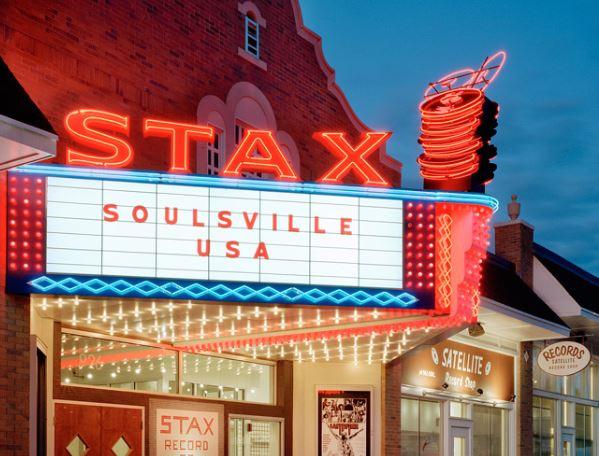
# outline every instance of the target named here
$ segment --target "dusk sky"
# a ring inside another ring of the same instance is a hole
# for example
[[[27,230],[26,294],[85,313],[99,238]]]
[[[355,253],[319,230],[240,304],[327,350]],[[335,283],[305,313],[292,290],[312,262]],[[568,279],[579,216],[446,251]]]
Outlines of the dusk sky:
[[[322,0],[300,0],[306,25],[323,37],[325,57],[336,70],[337,81],[361,119],[371,128],[394,131],[388,150],[404,163],[403,187],[422,187],[416,160],[422,150],[417,142],[420,121],[418,106],[427,83],[459,68],[479,66],[484,57],[502,49],[508,52],[508,58],[503,71],[487,91],[488,97],[501,104],[498,131],[491,141],[498,147],[496,179],[487,187],[487,193],[498,198],[502,204],[493,221],[507,221],[506,205],[514,192],[522,204],[521,218],[535,226],[535,240],[595,275],[599,274],[599,61],[599,1],[537,1],[505,0],[501,2]]]

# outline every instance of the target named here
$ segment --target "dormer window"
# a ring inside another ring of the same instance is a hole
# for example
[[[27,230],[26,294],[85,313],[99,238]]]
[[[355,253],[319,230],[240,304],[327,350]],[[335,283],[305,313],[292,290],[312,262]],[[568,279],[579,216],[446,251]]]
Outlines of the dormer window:
[[[249,14],[245,16],[245,51],[260,59],[260,27],[258,22]]]

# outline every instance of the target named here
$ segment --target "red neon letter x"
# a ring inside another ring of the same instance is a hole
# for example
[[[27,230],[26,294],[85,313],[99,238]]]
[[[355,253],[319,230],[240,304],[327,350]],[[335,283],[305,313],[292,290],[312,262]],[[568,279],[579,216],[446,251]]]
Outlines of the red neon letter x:
[[[214,133],[212,127],[189,124],[177,123],[152,119],[145,119],[144,124],[144,136],[151,136],[166,137],[171,139],[171,157],[170,172],[180,172],[187,173],[191,172],[189,168],[189,145],[191,140],[202,141],[212,141]]]
[[[300,179],[296,174],[280,148],[276,142],[271,132],[267,131],[253,130],[247,130],[243,139],[225,165],[222,175],[232,177],[239,177],[243,171],[273,173],[278,179],[292,181],[296,181]]]
[[[313,138],[318,141],[328,150],[341,160],[319,179],[319,182],[328,183],[340,183],[345,176],[352,170],[362,179],[364,185],[368,185],[389,186],[389,184],[366,160],[367,157],[384,144],[391,135],[389,132],[369,132],[363,135],[360,143],[354,148],[346,140],[344,133],[325,133],[315,133]]]

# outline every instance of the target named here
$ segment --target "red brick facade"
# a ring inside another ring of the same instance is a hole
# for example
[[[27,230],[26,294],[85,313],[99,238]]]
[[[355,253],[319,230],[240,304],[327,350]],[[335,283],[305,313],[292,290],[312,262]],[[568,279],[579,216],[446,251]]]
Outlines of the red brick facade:
[[[357,138],[359,121],[347,114],[352,110],[343,104],[344,98],[334,83],[332,71],[321,57],[321,49],[312,32],[303,29],[297,1],[254,1],[267,25],[261,32],[260,58],[267,64],[267,71],[237,55],[244,43],[244,21],[236,0],[186,1],[93,2],[89,3],[72,0],[50,4],[41,0],[5,1],[0,27],[0,54],[33,100],[47,117],[59,135],[58,161],[64,161],[66,138],[63,122],[66,113],[79,108],[97,108],[131,116],[131,142],[137,153],[131,168],[142,169],[168,170],[168,142],[162,138],[142,138],[142,117],[148,117],[194,123],[199,102],[205,95],[214,95],[223,101],[234,83],[246,80],[259,88],[270,102],[277,119],[277,126],[294,138],[301,160],[301,175],[304,180],[316,180],[335,162],[334,158],[311,138],[315,131],[344,131]],[[400,185],[400,173],[386,166],[379,167],[395,187]],[[385,161],[398,169],[400,165],[387,157]]]

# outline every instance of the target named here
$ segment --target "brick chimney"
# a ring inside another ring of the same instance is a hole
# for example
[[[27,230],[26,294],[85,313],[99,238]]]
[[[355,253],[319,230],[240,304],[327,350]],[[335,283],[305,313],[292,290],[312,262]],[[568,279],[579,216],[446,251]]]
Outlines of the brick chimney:
[[[520,203],[516,201],[517,195],[512,195],[512,200],[508,205],[508,214],[510,218],[509,222],[498,223],[494,225],[495,233],[495,254],[513,263],[518,274],[531,289],[533,285],[533,239],[534,227],[519,218],[520,214]]]

